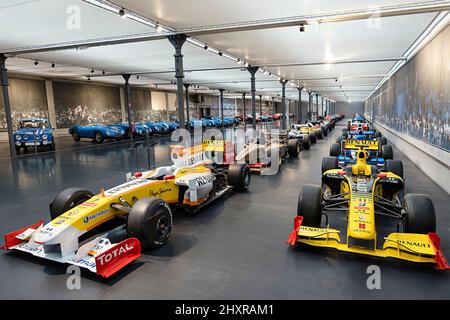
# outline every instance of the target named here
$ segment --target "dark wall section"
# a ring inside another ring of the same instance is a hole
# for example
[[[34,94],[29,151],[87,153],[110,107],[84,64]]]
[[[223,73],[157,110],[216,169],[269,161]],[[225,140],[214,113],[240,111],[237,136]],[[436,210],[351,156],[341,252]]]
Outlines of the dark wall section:
[[[450,152],[450,136],[449,121],[450,99],[450,26],[443,31],[418,54],[394,75],[376,92],[366,101],[365,111],[372,119],[397,131],[408,135]]]
[[[88,84],[65,82],[54,81],[53,86],[55,109],[57,120],[57,126],[60,128],[68,127],[77,124],[84,125],[94,123],[118,123],[122,121],[121,115],[120,92],[118,87],[107,86],[94,84]]]
[[[336,112],[336,113],[340,113],[345,115],[346,117],[350,117],[357,113],[362,114],[364,113],[365,109],[365,107],[364,102],[354,102],[350,103],[346,102],[341,102],[337,101],[335,106]]]
[[[48,112],[45,82],[44,80],[24,79],[9,78],[9,93],[12,116],[14,127],[20,118],[41,117],[48,118]],[[6,121],[3,102],[3,95],[0,90],[0,129],[6,129]]]

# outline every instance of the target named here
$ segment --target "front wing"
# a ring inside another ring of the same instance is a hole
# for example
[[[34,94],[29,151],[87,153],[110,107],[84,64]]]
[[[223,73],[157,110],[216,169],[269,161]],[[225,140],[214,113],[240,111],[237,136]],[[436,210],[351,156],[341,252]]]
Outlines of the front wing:
[[[293,246],[298,243],[303,243],[313,246],[332,248],[342,251],[385,258],[393,258],[422,263],[434,263],[437,270],[445,270],[450,269],[450,267],[440,247],[440,237],[435,233],[423,234],[401,233],[393,233],[386,237],[382,249],[372,248],[367,248],[356,246],[351,246],[346,243],[342,243],[340,239],[340,231],[330,228],[315,228],[302,225],[303,220],[303,216],[296,216],[294,220],[294,228],[290,234],[287,243]]]
[[[1,249],[10,250],[22,251],[44,259],[50,260],[61,263],[65,263],[74,265],[84,268],[101,276],[107,278],[115,273],[141,256],[141,246],[139,240],[135,238],[129,238],[119,243],[111,244],[106,236],[98,237],[86,243],[79,248],[76,253],[63,257],[57,252],[45,252],[44,245],[33,241],[33,236],[35,232],[44,225],[44,220],[27,227],[19,229],[4,236],[5,244]]]

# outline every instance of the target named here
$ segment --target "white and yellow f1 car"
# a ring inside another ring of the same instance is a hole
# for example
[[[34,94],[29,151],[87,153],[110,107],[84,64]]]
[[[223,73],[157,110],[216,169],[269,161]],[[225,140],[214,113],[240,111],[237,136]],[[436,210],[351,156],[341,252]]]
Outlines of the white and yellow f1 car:
[[[251,177],[248,165],[231,164],[234,159],[234,146],[227,142],[211,142],[187,148],[179,146],[171,146],[171,157],[174,165],[161,167],[145,172],[137,172],[125,183],[95,195],[89,191],[77,188],[69,188],[59,193],[50,205],[51,222],[47,223],[41,221],[6,235],[4,249],[22,251],[42,258],[83,267],[104,277],[108,277],[139,257],[142,249],[157,249],[166,243],[172,231],[172,210],[178,206],[193,213],[208,203],[225,194],[228,190],[245,191],[249,186]],[[207,156],[212,153],[220,153],[225,161],[220,164],[213,163]],[[121,232],[126,235],[124,240],[117,243],[111,243]]]
[[[396,258],[421,263],[434,263],[438,269],[449,269],[449,266],[440,248],[440,239],[436,233],[436,218],[433,204],[428,196],[419,194],[410,194],[403,196],[404,183],[402,178],[395,173],[401,166],[401,162],[397,160],[386,160],[387,172],[380,172],[375,166],[366,164],[367,151],[362,148],[358,151],[356,164],[347,166],[343,169],[338,168],[338,160],[334,157],[323,158],[322,169],[322,186],[304,185],[298,199],[297,215],[294,221],[294,227],[287,242],[291,245],[301,243],[313,246],[332,248],[342,251],[365,255],[387,258]],[[380,215],[397,220],[397,232],[385,235],[383,246],[379,248],[379,235],[383,233],[376,225]],[[328,225],[328,215],[344,211],[347,216],[347,230],[342,232]],[[322,216],[325,216],[325,226],[322,225]],[[344,242],[340,237],[346,238]]]

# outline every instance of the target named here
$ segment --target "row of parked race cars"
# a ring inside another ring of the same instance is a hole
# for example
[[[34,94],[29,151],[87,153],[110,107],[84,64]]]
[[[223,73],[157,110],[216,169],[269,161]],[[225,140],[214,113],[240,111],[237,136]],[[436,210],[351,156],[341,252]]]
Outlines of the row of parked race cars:
[[[139,257],[142,250],[156,249],[166,244],[170,237],[173,225],[173,211],[179,209],[193,213],[232,190],[244,193],[251,185],[251,172],[262,172],[274,166],[280,169],[285,159],[298,157],[305,140],[330,133],[342,116],[333,116],[306,125],[293,125],[291,131],[300,131],[293,135],[286,131],[262,131],[262,136],[255,140],[247,142],[243,150],[237,152],[231,141],[217,140],[203,140],[200,145],[189,147],[175,145],[170,147],[171,165],[129,175],[125,183],[107,190],[103,189],[96,195],[88,190],[77,188],[69,188],[60,192],[50,205],[50,222],[39,221],[34,224],[5,235],[5,249],[22,251],[38,257],[85,268],[103,277],[109,277]],[[304,185],[299,195],[294,227],[287,241],[290,245],[304,244],[335,249],[365,255],[396,258],[423,263],[434,263],[438,269],[449,269],[439,245],[439,238],[435,232],[436,224],[434,208],[429,196],[412,194],[404,195],[404,179],[402,162],[393,158],[392,150],[375,130],[370,130],[366,120],[358,117],[353,119],[330,149],[330,156],[322,160],[321,185]],[[384,234],[376,227],[381,216],[397,222],[396,231],[384,237],[384,244],[379,248],[377,235]],[[333,213],[347,215],[347,229],[343,231],[330,227],[328,216]],[[120,234],[126,234],[125,240],[115,243],[110,242]],[[272,154],[270,158],[261,159],[260,154]]]
[[[394,159],[392,147],[387,144],[387,139],[375,130],[370,128],[368,121],[362,115],[356,115],[348,124],[336,142],[330,146],[330,156],[322,159],[321,184],[315,185],[305,184],[298,197],[297,214],[294,220],[294,227],[288,238],[287,243],[293,246],[304,244],[311,246],[333,248],[341,251],[385,258],[393,258],[422,263],[430,263],[440,270],[450,269],[449,265],[440,247],[440,239],[436,232],[436,216],[434,206],[429,196],[422,194],[405,194],[405,180],[402,161]],[[330,227],[329,215],[345,213],[347,226],[345,231]],[[382,228],[388,225],[396,231],[388,233]],[[384,242],[380,245],[380,235]]]

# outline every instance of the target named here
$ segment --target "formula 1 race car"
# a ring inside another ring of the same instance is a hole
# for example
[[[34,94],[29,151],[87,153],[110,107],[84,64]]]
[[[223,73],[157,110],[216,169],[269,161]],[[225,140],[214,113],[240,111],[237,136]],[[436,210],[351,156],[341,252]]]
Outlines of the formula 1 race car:
[[[297,139],[289,139],[286,131],[282,130],[277,133],[269,132],[271,131],[261,130],[259,138],[252,142],[245,144],[244,148],[237,153],[236,158],[236,162],[245,162],[248,164],[251,171],[263,174],[270,172],[277,173],[269,169],[274,165],[273,161],[276,161],[277,171],[281,166],[282,164],[288,156],[292,158],[298,158],[301,149],[301,145]]]
[[[302,145],[302,149],[307,150],[309,150],[311,145],[310,136],[314,134],[302,133],[303,132],[296,126],[300,126],[297,124],[291,124],[291,129],[288,133],[288,138],[291,139],[295,139]]]
[[[356,165],[347,166],[344,170],[338,168],[337,158],[324,158],[322,165],[322,186],[310,185],[304,185],[298,199],[297,215],[294,221],[294,227],[287,242],[291,245],[301,243],[313,246],[332,248],[342,251],[371,256],[387,258],[394,258],[423,263],[434,263],[438,269],[446,269],[450,268],[440,248],[440,239],[436,233],[436,220],[434,206],[429,196],[418,194],[409,194],[403,197],[404,187],[403,179],[396,172],[401,166],[401,162],[397,160],[387,160],[387,172],[381,172],[375,167],[367,164],[366,160],[368,153],[363,149],[358,151]],[[382,247],[378,247],[380,234],[384,235],[378,225],[378,219],[394,219],[397,223],[397,231],[386,235]],[[346,232],[329,227],[328,214],[345,212],[347,225]],[[322,225],[322,216],[325,216],[325,226]],[[346,242],[341,241],[341,232]]]
[[[316,143],[318,139],[318,132],[316,128],[307,124],[292,124],[291,126],[291,130],[293,130],[297,131],[302,134],[307,135],[308,135],[310,143]]]
[[[21,251],[46,259],[75,265],[87,269],[104,277],[110,276],[140,256],[141,249],[157,249],[166,243],[172,231],[172,209],[181,208],[194,213],[205,205],[225,194],[230,190],[245,191],[249,187],[251,176],[247,164],[230,164],[234,159],[234,147],[230,142],[219,145],[204,143],[188,148],[173,146],[171,150],[173,165],[160,167],[146,172],[137,172],[125,183],[95,195],[89,191],[78,188],[69,188],[59,193],[50,205],[51,221],[46,224],[42,221],[5,235],[5,249]],[[208,153],[221,153],[225,161],[221,164],[215,164],[207,157]],[[127,235],[125,240],[117,243],[111,243],[121,232]]]
[[[369,165],[374,165],[379,168],[383,168],[385,164],[385,160],[394,159],[392,146],[384,144],[376,139],[372,140],[337,139],[338,143],[335,143],[330,146],[330,151],[329,155],[338,159],[340,168],[343,168],[349,164],[356,164],[358,151],[362,148],[366,150],[368,154],[368,156],[366,160]]]

